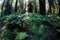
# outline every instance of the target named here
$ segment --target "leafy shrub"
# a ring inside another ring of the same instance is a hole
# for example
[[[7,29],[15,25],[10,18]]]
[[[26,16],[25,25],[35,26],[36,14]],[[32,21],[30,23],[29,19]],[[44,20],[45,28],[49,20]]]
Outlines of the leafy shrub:
[[[30,13],[29,15],[28,13],[28,17],[22,17],[26,15],[22,14],[23,15],[18,14],[13,14],[7,15],[3,17],[1,17],[1,20],[4,20],[2,21],[4,25],[5,23],[6,25],[11,24],[15,24],[13,23],[18,24],[21,26],[21,21],[25,21],[28,25],[29,23],[27,30],[28,28],[28,31],[34,33],[36,37],[37,40],[40,39],[41,40],[45,40],[47,33],[49,37],[50,31],[53,36],[54,35],[55,35],[57,34],[53,34],[56,32],[53,33],[52,28],[47,24],[47,21],[53,22],[57,24],[60,24],[60,17],[56,16],[58,17],[53,17],[55,16],[51,17],[47,16],[48,15],[44,16],[34,13]],[[27,35],[27,31],[24,32],[19,32],[15,29],[14,31],[7,30],[4,32],[4,36],[3,40],[15,40],[13,39],[18,40],[19,40],[23,39],[27,37],[28,39],[28,36],[32,36],[28,34]],[[22,28],[22,30],[23,30],[23,29]],[[54,29],[53,28],[53,30],[54,30]],[[15,35],[15,33],[16,33],[16,34]],[[22,36],[23,36],[23,37],[22,38]],[[52,31],[52,32],[51,32],[51,31]]]
[[[16,39],[17,40],[21,40],[27,37],[28,37],[28,33],[27,35],[26,32],[21,32],[17,34]]]
[[[56,35],[56,30],[53,29],[52,28],[51,26],[49,26],[49,24],[47,23],[49,21],[50,22],[54,21],[55,24],[55,21],[58,22],[57,20],[60,20],[60,19],[54,18],[55,17],[43,16],[38,14],[30,14],[28,15],[29,18],[28,19],[24,17],[24,19],[23,20],[30,25],[28,26],[28,30],[35,34],[36,35],[41,37],[39,38],[40,40],[44,40],[48,38],[46,36],[49,36],[50,35],[52,38],[57,36],[53,36]],[[49,37],[48,40],[49,40]],[[55,19],[56,19],[56,20]],[[52,35],[52,36],[51,35]],[[51,39],[52,40],[52,39]]]

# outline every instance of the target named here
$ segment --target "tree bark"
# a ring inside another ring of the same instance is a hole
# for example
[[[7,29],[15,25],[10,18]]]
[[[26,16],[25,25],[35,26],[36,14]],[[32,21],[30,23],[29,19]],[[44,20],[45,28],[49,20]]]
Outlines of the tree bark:
[[[48,13],[52,14],[52,1],[50,0],[48,0],[49,6],[49,8]]]
[[[3,9],[5,1],[5,0],[4,1],[2,4],[1,13],[1,18],[4,14],[3,13]]]
[[[46,13],[45,4],[45,0],[39,0],[40,9],[40,13],[41,15],[45,15]]]
[[[11,7],[10,0],[7,0],[5,7],[4,15],[11,14]]]
[[[32,2],[30,1],[28,5],[28,12],[31,12],[32,13],[34,8]]]
[[[59,8],[59,12],[58,14],[60,17],[60,0],[56,0],[58,1]]]
[[[16,0],[15,7],[15,12],[17,12],[17,6],[18,0]]]

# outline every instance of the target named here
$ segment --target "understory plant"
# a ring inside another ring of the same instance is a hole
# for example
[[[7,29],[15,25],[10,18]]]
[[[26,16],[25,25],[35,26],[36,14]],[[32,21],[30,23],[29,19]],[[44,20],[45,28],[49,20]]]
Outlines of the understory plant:
[[[57,24],[59,23],[60,25],[60,17],[54,18],[56,17],[51,17],[46,15],[44,16],[34,13],[30,13],[30,15],[29,13],[27,17],[23,17],[26,15],[22,14],[23,15],[17,14],[13,14],[7,15],[3,17],[1,17],[2,22],[0,23],[3,23],[5,25],[12,24],[16,24],[20,26],[18,27],[23,27],[21,25],[22,21],[25,21],[28,25],[28,29],[27,27],[28,30],[24,32],[20,31],[20,33],[17,29],[17,26],[14,30],[10,31],[9,28],[6,28],[4,32],[3,40],[22,40],[23,39],[24,40],[26,37],[26,40],[30,40],[28,39],[33,40],[33,39],[38,40],[46,40],[48,38],[46,37],[50,35],[53,39],[55,36],[56,38],[55,34],[56,36],[56,31],[53,29],[52,28],[48,23],[48,20],[50,22],[54,21],[53,22]],[[32,32],[30,34],[27,32]],[[35,37],[36,38],[33,37],[34,35]],[[49,36],[48,39],[49,40]],[[22,30],[23,30],[23,29],[22,28]],[[33,34],[32,35],[32,33],[33,33]],[[52,35],[53,36],[51,36],[51,35]]]

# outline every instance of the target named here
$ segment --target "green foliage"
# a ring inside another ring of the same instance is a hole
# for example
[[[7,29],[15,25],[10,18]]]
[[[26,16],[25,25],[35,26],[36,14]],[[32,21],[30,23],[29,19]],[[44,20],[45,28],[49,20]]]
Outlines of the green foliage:
[[[60,22],[58,20],[60,20],[60,19],[57,18],[51,17],[50,16],[43,16],[38,14],[33,14],[32,13],[28,15],[29,18],[28,19],[25,18],[23,20],[26,21],[27,24],[29,24],[28,29],[37,35],[37,36],[38,34],[42,36],[42,35],[44,35],[48,33],[48,31],[50,30],[50,26],[48,26],[47,21],[50,21],[51,22],[53,21],[53,22],[57,22],[56,24]],[[51,21],[51,20],[53,20]],[[48,30],[48,31],[47,31]]]
[[[26,32],[21,32],[17,34],[16,39],[17,40],[21,40],[27,37],[28,37],[28,33],[27,35]]]
[[[53,15],[52,18],[52,20],[56,23],[60,25],[60,17],[56,15]]]
[[[12,31],[6,28],[4,31],[4,35],[2,39],[3,40],[15,40],[13,39],[19,40],[24,38],[28,36],[26,33],[22,32],[21,33],[17,31],[17,29],[12,30]],[[22,17],[23,15],[12,13],[12,14],[1,17],[1,19],[4,25],[13,24],[19,24],[21,26]]]
[[[2,22],[1,20],[1,22],[5,25],[16,23],[17,24],[21,24],[21,19],[22,21],[21,15],[17,13],[17,15],[14,11],[12,14],[1,17]]]
[[[20,25],[21,24],[21,21],[25,21],[27,24],[30,24],[28,25],[28,29],[30,32],[34,33],[37,39],[38,39],[38,36],[40,36],[40,38],[39,39],[45,40],[45,38],[47,34],[51,29],[50,29],[50,26],[47,25],[46,21],[49,21],[52,22],[53,21],[54,23],[60,24],[60,17],[58,16],[55,17],[55,16],[50,17],[50,16],[43,16],[35,13],[30,13],[30,14],[28,14],[28,17],[24,17],[24,18],[21,17],[26,16],[23,13],[21,16],[20,14],[10,14],[10,15],[6,15],[7,16],[1,17],[3,21],[3,23],[5,23],[7,26],[8,24],[13,24],[13,23],[19,24]],[[4,37],[3,37],[3,40],[14,40],[15,39],[15,40],[20,40],[25,38],[29,36],[31,36],[27,34],[27,32],[19,32],[15,29],[11,31],[9,29],[7,30],[7,29],[4,31]],[[15,35],[15,38],[14,38]],[[51,20],[53,20],[51,21]]]
[[[16,35],[15,35],[17,32],[16,28],[14,32],[14,30],[12,31],[11,31],[7,29],[6,30],[5,28],[4,32],[3,36],[4,35],[2,39],[3,40],[14,40],[14,39]]]
[[[4,35],[2,39],[3,40],[20,40],[26,38],[24,37],[28,37],[28,34],[25,32],[18,32],[17,29],[15,29],[11,31],[9,29],[5,29],[4,31]]]
[[[45,15],[45,17],[38,14],[29,14],[29,19],[24,19],[26,18],[22,19],[27,22],[29,24],[28,29],[34,33],[37,34],[42,35],[46,33],[47,31],[48,29],[49,31],[49,26],[48,26],[43,23],[49,19],[46,19],[50,17],[46,17]]]
[[[15,10],[15,8],[12,8],[14,5],[12,7],[13,1],[8,1],[11,2],[11,7],[10,8],[7,8],[9,6],[5,7],[7,0],[6,0],[6,3],[5,0],[4,0],[4,3],[3,2],[2,9],[1,9],[2,11],[1,12],[2,13],[0,18],[0,27],[2,25],[14,24],[15,23],[15,24],[19,24],[21,26],[21,21],[25,21],[27,24],[29,24],[27,29],[29,30],[29,32],[31,32],[31,34],[34,33],[35,35],[34,36],[36,36],[36,38],[35,38],[36,40],[45,40],[47,34],[51,29],[50,29],[50,26],[47,25],[47,21],[49,21],[49,22],[53,22],[57,24],[60,25],[60,17],[55,14],[55,12],[54,12],[54,15],[52,17],[51,16],[47,16],[47,15],[44,16],[44,15],[43,16],[37,13],[30,13],[28,14],[28,17],[25,17],[25,15],[23,14],[24,10],[22,11],[22,9],[24,9],[23,6],[25,6],[25,4],[23,5],[23,3],[22,0],[19,0],[19,3],[18,3],[19,5],[16,5],[15,7],[18,7],[18,8],[16,8],[17,9],[17,12],[13,12]],[[27,32],[18,32],[18,30],[17,29],[15,29],[11,31],[11,30],[8,29],[7,28],[4,30],[4,34],[2,40],[21,40],[24,39],[25,40],[24,38],[31,36],[31,35],[27,34]],[[34,3],[34,5],[36,5],[37,6],[36,9],[34,9],[35,11],[39,11],[39,4]],[[53,2],[53,6],[54,8],[56,7],[56,4],[55,4],[56,2],[55,1]],[[4,11],[8,12],[8,15],[4,15]],[[9,10],[6,11],[6,9],[10,9],[10,10],[12,13],[10,14],[10,12],[8,12]],[[20,13],[19,14],[17,13],[18,11],[20,11]],[[42,7],[40,11],[43,9]],[[29,40],[31,40],[31,38]],[[22,13],[20,14],[20,13]],[[42,13],[42,14],[44,14]],[[38,37],[40,37],[38,38]],[[40,1],[40,0],[39,0]],[[44,3],[43,3],[44,4]],[[8,5],[9,5],[9,4]],[[55,7],[54,7],[55,6]],[[5,9],[4,9],[5,8]],[[13,11],[12,11],[13,10]],[[22,11],[22,12],[21,11]],[[42,12],[43,12],[43,11]],[[22,15],[21,15],[22,14]],[[24,18],[23,18],[24,17]],[[23,29],[22,29],[23,30]],[[32,36],[33,36],[33,35]],[[33,39],[32,40],[33,40]]]

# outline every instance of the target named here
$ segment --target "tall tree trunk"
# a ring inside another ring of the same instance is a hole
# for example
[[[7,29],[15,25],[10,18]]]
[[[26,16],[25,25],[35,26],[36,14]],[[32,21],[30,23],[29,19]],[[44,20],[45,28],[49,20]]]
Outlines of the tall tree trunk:
[[[37,14],[37,7],[36,0],[35,1],[35,11]]]
[[[5,15],[3,13],[3,9],[5,1],[5,0],[4,1],[2,4],[1,11],[1,16]]]
[[[17,12],[17,6],[18,0],[16,0],[15,8],[15,12]]]
[[[4,15],[10,14],[11,12],[11,7],[10,0],[7,0],[5,7]]]
[[[11,0],[11,10],[12,12],[13,8],[12,4],[14,0]]]
[[[48,14],[49,12],[51,15],[52,11],[52,4],[51,0],[48,0],[49,6]]]
[[[31,0],[28,5],[28,12],[33,12],[34,6],[33,7],[33,2]]]
[[[59,8],[59,12],[58,14],[60,17],[60,0],[56,0],[58,1]]]
[[[40,9],[40,13],[41,15],[45,15],[46,13],[45,4],[45,0],[39,0]]]

